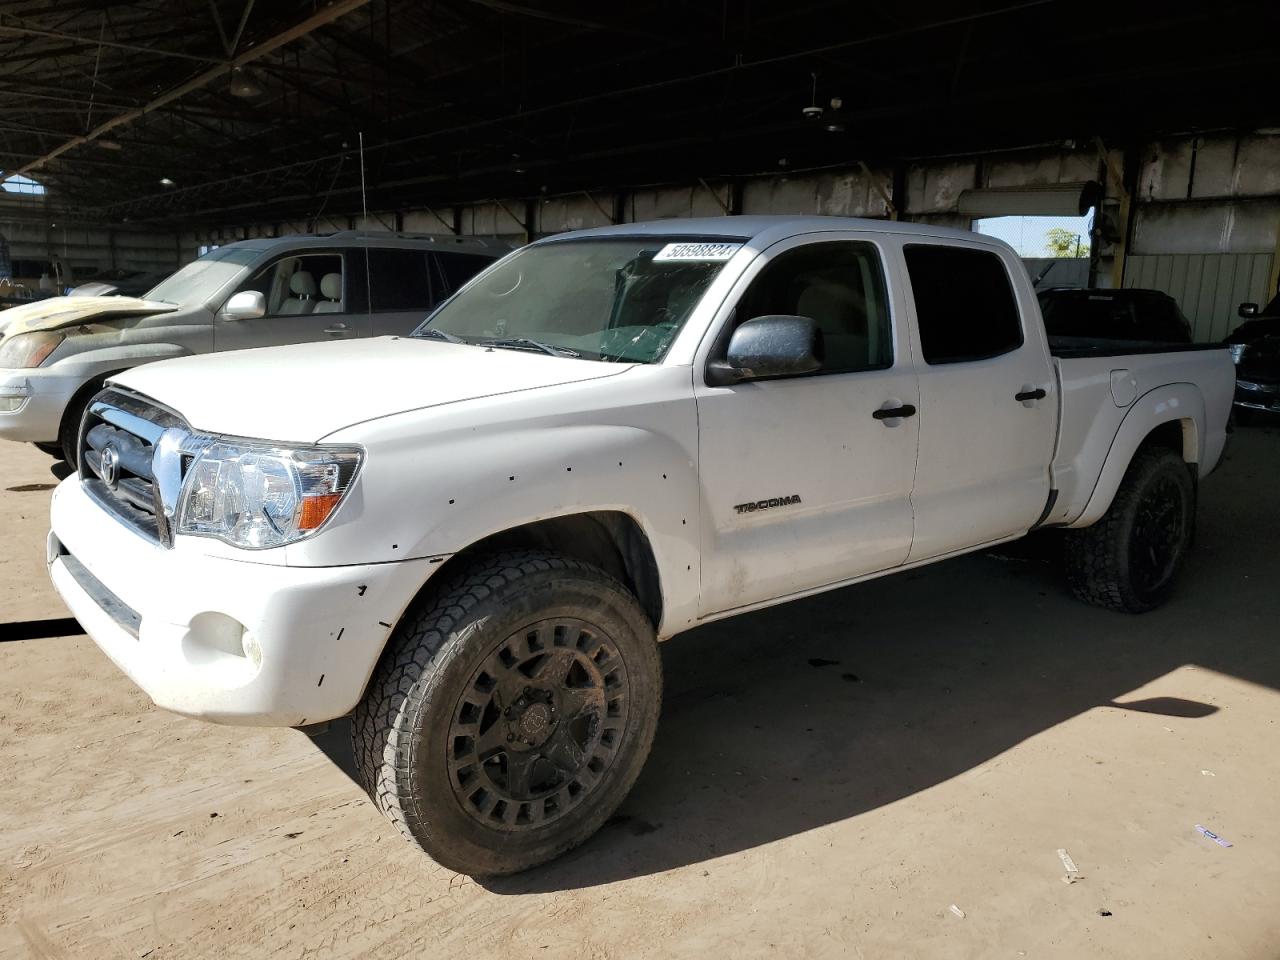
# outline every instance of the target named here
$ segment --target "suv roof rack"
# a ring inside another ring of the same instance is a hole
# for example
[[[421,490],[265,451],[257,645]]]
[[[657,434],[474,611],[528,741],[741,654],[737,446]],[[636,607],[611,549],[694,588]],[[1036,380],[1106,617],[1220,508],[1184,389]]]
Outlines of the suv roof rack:
[[[509,244],[511,240],[494,235],[463,235],[405,232],[354,230],[342,230],[325,236],[347,239],[399,239],[418,240],[442,243],[459,243],[478,242],[482,244],[489,242],[499,242]]]

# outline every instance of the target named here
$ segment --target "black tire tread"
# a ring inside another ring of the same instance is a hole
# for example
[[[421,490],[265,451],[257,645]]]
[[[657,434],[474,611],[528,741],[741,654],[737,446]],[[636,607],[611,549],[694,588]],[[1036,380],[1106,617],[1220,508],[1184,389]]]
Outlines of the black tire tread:
[[[1128,588],[1127,563],[1119,548],[1125,537],[1131,506],[1140,495],[1145,477],[1174,462],[1178,469],[1187,469],[1180,455],[1165,447],[1145,447],[1136,453],[1107,512],[1094,524],[1086,528],[1068,531],[1065,546],[1066,571],[1070,587],[1077,598],[1089,604],[1122,612],[1137,613],[1150,609],[1153,604],[1144,602]]]
[[[624,585],[594,565],[545,550],[500,552],[483,558],[438,590],[426,592],[403,618],[352,717],[351,733],[357,778],[377,807],[411,843],[422,845],[416,831],[429,832],[429,825],[419,818],[410,786],[413,747],[412,724],[402,720],[420,710],[427,699],[420,681],[429,672],[437,670],[461,647],[456,631],[465,623],[467,613],[497,590],[536,572],[561,571],[608,584],[624,597],[632,599],[637,617],[646,619],[638,602]]]

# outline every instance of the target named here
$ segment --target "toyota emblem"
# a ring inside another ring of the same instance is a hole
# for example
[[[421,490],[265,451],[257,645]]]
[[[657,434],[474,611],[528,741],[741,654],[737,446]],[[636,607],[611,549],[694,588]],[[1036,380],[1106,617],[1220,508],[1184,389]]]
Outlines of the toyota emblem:
[[[114,488],[118,479],[119,469],[119,456],[115,447],[109,445],[104,448],[100,455],[101,473],[102,480],[110,487]]]

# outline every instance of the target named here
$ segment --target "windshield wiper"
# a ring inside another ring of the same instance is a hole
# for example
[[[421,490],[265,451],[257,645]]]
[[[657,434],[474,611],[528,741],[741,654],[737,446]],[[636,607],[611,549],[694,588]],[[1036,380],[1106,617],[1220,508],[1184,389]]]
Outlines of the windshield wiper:
[[[415,333],[415,336],[420,337],[443,340],[450,343],[461,344],[468,343],[464,339],[458,336],[436,328],[427,327]]]
[[[477,341],[475,345],[512,349],[534,349],[550,355],[559,357],[580,358],[581,354],[571,349],[550,344],[526,337],[512,337],[510,338],[495,338]]]

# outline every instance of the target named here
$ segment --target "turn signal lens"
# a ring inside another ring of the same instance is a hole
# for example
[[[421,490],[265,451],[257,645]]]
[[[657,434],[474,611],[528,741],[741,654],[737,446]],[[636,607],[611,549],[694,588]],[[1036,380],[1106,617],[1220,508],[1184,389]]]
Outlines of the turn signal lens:
[[[307,531],[315,529],[322,525],[342,498],[341,494],[333,493],[304,497],[297,525],[299,530]]]

